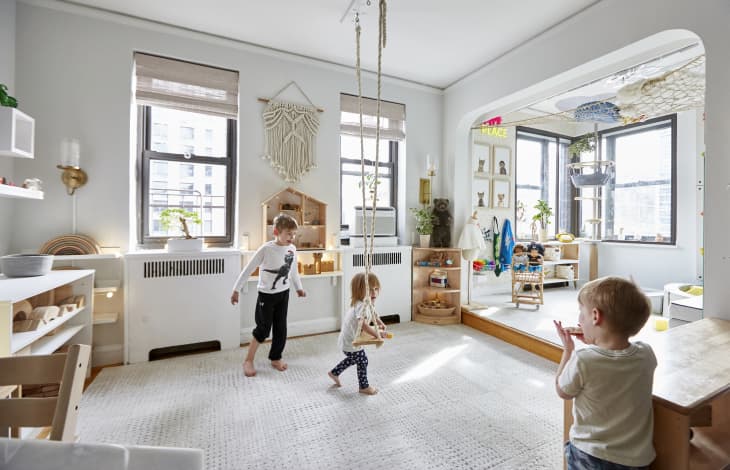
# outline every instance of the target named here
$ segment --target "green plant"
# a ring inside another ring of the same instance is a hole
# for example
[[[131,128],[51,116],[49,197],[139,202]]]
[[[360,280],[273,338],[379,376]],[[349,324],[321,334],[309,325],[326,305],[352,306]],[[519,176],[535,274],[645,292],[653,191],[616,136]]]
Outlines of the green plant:
[[[17,100],[13,97],[7,94],[8,87],[5,84],[0,84],[0,105],[8,107],[12,107],[17,108]]]
[[[568,147],[568,153],[573,157],[577,159],[582,153],[587,152],[593,152],[595,149],[595,139],[593,134],[586,134],[573,141]]]
[[[432,210],[430,206],[425,206],[421,208],[410,208],[416,220],[416,231],[421,235],[431,235],[433,231],[433,217]]]
[[[167,208],[160,213],[160,222],[163,229],[167,230],[173,227],[179,228],[182,233],[184,234],[186,239],[191,239],[192,237],[189,232],[188,222],[198,224],[203,223],[196,212],[188,211],[182,208]]]
[[[376,178],[374,173],[369,172],[364,174],[364,178],[358,182],[358,188],[362,190],[363,184],[363,180],[369,193],[368,199],[371,204],[374,202],[377,203],[377,186],[381,183]]]
[[[541,229],[546,229],[548,224],[550,223],[550,218],[553,214],[552,208],[549,207],[547,201],[542,200],[538,200],[536,205],[534,207],[537,211],[537,213],[533,215],[532,220],[539,222]]]

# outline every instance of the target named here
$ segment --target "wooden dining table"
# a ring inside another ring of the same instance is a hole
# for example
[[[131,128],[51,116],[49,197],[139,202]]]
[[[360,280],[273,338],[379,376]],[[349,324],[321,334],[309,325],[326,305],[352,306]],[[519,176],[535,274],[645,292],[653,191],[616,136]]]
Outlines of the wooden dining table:
[[[722,470],[730,467],[730,321],[713,318],[706,318],[701,320],[672,328],[643,340],[652,346],[658,361],[653,384],[654,424],[654,444],[657,457],[650,468],[658,470]],[[572,400],[566,400],[564,410],[564,443],[569,439],[569,431],[572,424]]]

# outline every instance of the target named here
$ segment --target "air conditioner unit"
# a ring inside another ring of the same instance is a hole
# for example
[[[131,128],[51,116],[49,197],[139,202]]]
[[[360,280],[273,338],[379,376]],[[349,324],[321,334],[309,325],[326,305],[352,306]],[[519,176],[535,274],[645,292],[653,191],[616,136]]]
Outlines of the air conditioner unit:
[[[375,210],[375,219],[374,236],[396,236],[396,212],[394,207],[377,207]],[[365,228],[363,228],[363,210],[361,206],[355,206],[355,225],[353,235],[358,236],[363,236],[367,230],[369,235],[369,227],[372,216],[372,208],[365,208],[365,217],[367,217],[365,224]]]

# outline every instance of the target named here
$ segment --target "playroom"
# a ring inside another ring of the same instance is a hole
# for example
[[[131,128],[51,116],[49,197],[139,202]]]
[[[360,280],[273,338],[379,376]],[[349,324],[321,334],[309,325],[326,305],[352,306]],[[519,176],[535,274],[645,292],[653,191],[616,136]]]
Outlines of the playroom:
[[[588,451],[571,430],[581,429],[582,394],[567,380],[579,358],[595,349],[644,353],[642,406],[652,409],[654,423],[628,426],[638,437],[621,462],[664,470],[728,466],[730,293],[723,284],[730,271],[723,253],[728,231],[727,198],[730,60],[726,57],[728,2],[712,0],[702,6],[682,0],[668,10],[660,0],[646,0],[630,7],[617,0],[568,0],[556,5],[532,0],[498,5],[475,1],[427,5],[404,1],[216,2],[69,0],[2,0],[0,15],[0,233],[0,468],[246,469],[269,468],[563,468],[571,452]],[[618,334],[604,325],[603,309],[588,306],[594,280],[620,278],[621,300],[637,298],[637,319]]]

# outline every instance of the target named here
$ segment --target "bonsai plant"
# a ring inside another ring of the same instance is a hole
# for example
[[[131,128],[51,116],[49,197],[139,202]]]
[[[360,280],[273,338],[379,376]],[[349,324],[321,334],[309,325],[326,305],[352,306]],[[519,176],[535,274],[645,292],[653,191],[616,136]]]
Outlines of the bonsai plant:
[[[167,251],[200,251],[202,248],[203,238],[195,238],[190,233],[188,223],[198,224],[203,223],[197,213],[181,208],[167,208],[161,212],[160,217],[161,226],[166,230],[173,228],[178,228],[183,234],[185,238],[176,239],[172,238],[168,239]]]
[[[553,214],[552,208],[549,207],[547,201],[543,200],[538,200],[536,205],[533,207],[538,211],[533,215],[532,220],[539,223],[540,229],[540,241],[545,241],[547,238],[546,232],[547,226],[550,222],[550,218]]]
[[[188,222],[198,224],[202,223],[202,222],[197,213],[180,208],[167,208],[161,212],[160,217],[161,226],[166,230],[175,227],[179,228],[183,232],[185,240],[195,238],[189,234]]]
[[[433,216],[431,206],[425,206],[421,208],[412,208],[410,209],[416,220],[416,230],[420,236],[420,247],[428,247],[430,243],[430,236],[433,232]]]

